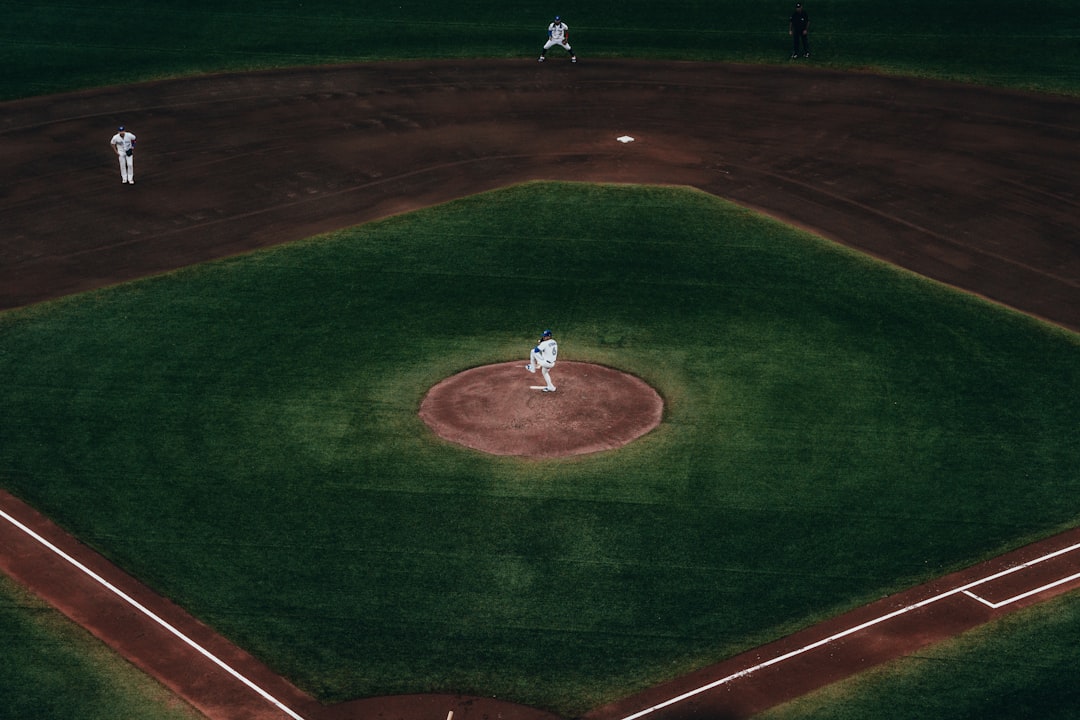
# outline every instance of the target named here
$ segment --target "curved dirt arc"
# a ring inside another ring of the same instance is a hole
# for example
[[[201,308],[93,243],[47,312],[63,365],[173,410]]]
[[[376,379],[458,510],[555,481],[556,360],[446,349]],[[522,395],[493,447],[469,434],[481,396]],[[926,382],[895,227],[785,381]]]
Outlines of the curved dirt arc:
[[[476,367],[448,377],[431,388],[420,403],[419,416],[435,434],[447,441],[489,454],[540,459],[582,455],[616,449],[647,434],[662,422],[665,404],[659,393],[640,378],[603,365],[573,361],[559,361],[550,373],[557,392],[542,392],[544,382],[540,373],[530,374],[522,361]]]
[[[0,183],[0,223],[10,241],[0,251],[0,309],[16,307],[323,233],[525,181],[542,180],[687,185],[760,211],[924,275],[1077,331],[1080,327],[1080,256],[1075,251],[1075,221],[1080,202],[1071,188],[1080,187],[1080,99],[803,67],[609,59],[576,64],[486,60],[409,61],[294,69],[171,80],[2,103],[0,145],[9,173]],[[89,151],[90,138],[112,135],[119,108],[140,139],[139,184],[120,199],[115,163]]]

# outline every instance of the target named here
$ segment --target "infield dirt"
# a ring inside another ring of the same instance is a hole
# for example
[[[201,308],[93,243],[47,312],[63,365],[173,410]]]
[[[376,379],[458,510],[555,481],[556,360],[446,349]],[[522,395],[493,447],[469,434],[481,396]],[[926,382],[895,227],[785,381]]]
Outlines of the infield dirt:
[[[526,180],[565,180],[688,185],[740,203],[911,270],[1076,331],[1080,329],[1080,257],[1075,226],[1080,210],[1080,100],[947,84],[800,68],[610,61],[538,64],[530,61],[410,62],[219,76],[92,91],[6,103],[0,116],[0,146],[7,170],[0,186],[0,309],[17,307],[293,240]],[[183,647],[147,646],[144,622],[125,609],[111,625],[108,600],[89,589],[72,594],[71,565],[41,556],[39,546],[20,538],[4,544],[3,569],[59,606],[215,719],[283,716],[254,693],[232,687]],[[965,606],[959,619],[941,608],[898,636],[870,638],[873,654],[853,640],[835,648],[833,673],[817,662],[810,675],[769,675],[769,686],[746,685],[737,698],[729,690],[652,717],[744,717],[772,704],[914,647],[1002,614]],[[222,646],[221,653],[316,717],[447,717],[448,706],[456,717],[544,718],[545,713],[480,699],[422,696],[323,708],[236,648]],[[139,136],[135,186],[122,186],[107,141],[120,123]],[[0,504],[78,554],[87,550],[5,495]],[[175,607],[116,574],[138,598],[185,623]],[[629,705],[646,708],[654,697],[636,696],[590,717],[616,717]],[[221,640],[195,622],[191,632],[215,648]],[[1076,587],[1075,581],[1032,596],[1032,602]],[[731,669],[726,666],[702,670],[685,685]],[[105,575],[117,569],[86,556]],[[1039,547],[1000,562],[1019,563]],[[155,667],[154,656],[180,660]],[[1075,532],[1047,543],[1075,542]],[[168,675],[187,667],[192,677]]]

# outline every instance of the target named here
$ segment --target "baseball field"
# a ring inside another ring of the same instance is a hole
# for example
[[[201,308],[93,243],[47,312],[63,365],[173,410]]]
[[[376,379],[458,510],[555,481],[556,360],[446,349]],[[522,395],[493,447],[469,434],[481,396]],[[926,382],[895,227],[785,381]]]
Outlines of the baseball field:
[[[725,193],[630,182],[574,182],[573,172],[551,172],[557,182],[516,183],[405,213],[377,209],[371,222],[117,284],[6,310],[0,316],[0,485],[326,704],[382,695],[447,692],[496,697],[572,717],[883,597],[1078,525],[1080,345],[1070,313],[1076,301],[1076,246],[1058,245],[1061,316],[1008,301],[1030,290],[1017,281],[997,303],[983,298],[976,267],[962,291],[722,199]],[[549,8],[282,3],[148,4],[137,9],[3,4],[13,19],[2,96],[9,99],[202,73],[413,58],[517,58],[531,75]],[[619,451],[543,462],[483,455],[437,440],[415,414],[427,388],[459,370],[522,358],[543,327],[556,329],[564,357],[619,368],[648,382],[666,401],[661,427]],[[1070,594],[768,713],[768,717],[1074,717],[1080,705],[1074,684],[1080,603]],[[879,8],[863,1],[811,4],[816,62],[830,71],[899,73],[1076,96],[1080,60],[1066,7],[909,3],[882,29]],[[0,716],[44,718],[183,718],[198,714],[86,637],[6,578],[0,585],[0,633],[11,649],[0,662]],[[656,10],[642,4],[561,8],[581,55],[727,63],[787,63],[786,8],[723,2]],[[49,254],[49,241],[17,231],[5,243],[9,267]],[[1076,204],[1075,191],[1016,183],[1026,202]],[[18,194],[22,176],[5,178],[0,212],[12,219],[31,201]],[[983,246],[1006,256],[1010,227],[981,224]],[[1039,119],[1038,133],[1075,137],[1074,115]],[[26,127],[7,124],[0,137],[13,158]],[[59,169],[18,164],[36,184]],[[84,141],[106,147],[109,124]],[[151,193],[164,161],[137,190]],[[78,172],[97,163],[77,149]],[[71,235],[102,231],[70,222]],[[235,132],[216,119],[207,131]]]

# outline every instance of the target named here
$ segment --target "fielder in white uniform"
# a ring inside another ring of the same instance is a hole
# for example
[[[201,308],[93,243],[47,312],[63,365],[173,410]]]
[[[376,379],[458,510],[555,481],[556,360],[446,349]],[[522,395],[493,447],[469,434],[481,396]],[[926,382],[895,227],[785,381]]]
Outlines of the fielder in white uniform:
[[[560,16],[556,16],[553,21],[548,27],[548,39],[539,58],[539,62],[545,62],[547,51],[555,45],[560,45],[569,53],[571,61],[577,63],[577,58],[569,43],[568,36],[568,26],[562,22]]]
[[[558,346],[550,330],[545,330],[537,344],[531,351],[529,364],[524,367],[531,373],[535,373],[538,366],[546,382],[546,387],[542,388],[544,392],[555,392],[556,388],[553,384],[550,375],[550,370],[555,364],[558,352]]]
[[[135,134],[126,131],[124,126],[120,126],[117,133],[112,137],[110,144],[117,151],[123,184],[134,184],[134,173],[133,169],[134,163],[134,149],[136,142]]]

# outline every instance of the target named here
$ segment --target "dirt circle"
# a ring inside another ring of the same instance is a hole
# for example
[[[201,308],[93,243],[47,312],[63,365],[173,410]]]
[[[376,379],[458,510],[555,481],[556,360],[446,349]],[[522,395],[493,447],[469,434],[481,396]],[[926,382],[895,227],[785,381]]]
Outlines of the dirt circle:
[[[640,379],[609,367],[589,363],[560,361],[550,373],[557,390],[553,393],[542,392],[543,380],[539,373],[530,375],[522,362],[497,364],[474,368],[447,378],[430,389],[420,406],[419,415],[437,435],[448,441],[491,454],[543,458],[579,455],[618,448],[646,434],[660,423],[663,413],[663,400],[655,390]]]

